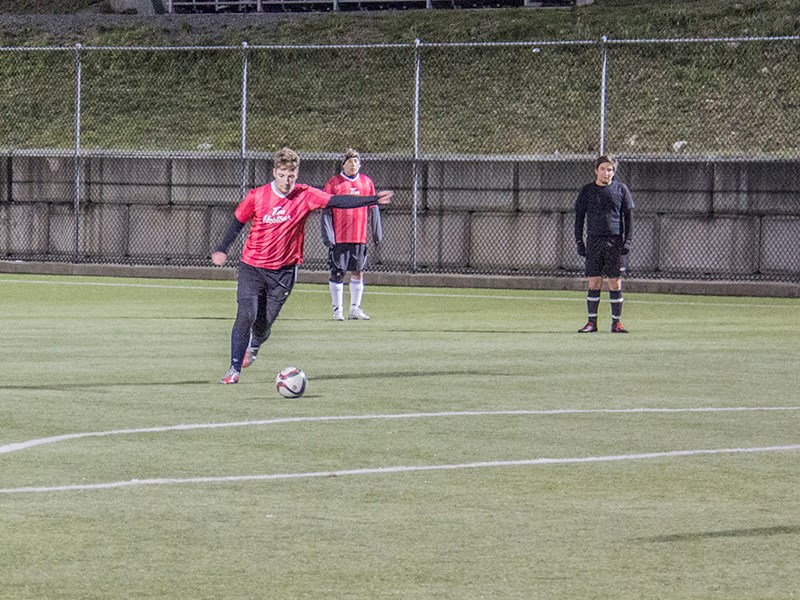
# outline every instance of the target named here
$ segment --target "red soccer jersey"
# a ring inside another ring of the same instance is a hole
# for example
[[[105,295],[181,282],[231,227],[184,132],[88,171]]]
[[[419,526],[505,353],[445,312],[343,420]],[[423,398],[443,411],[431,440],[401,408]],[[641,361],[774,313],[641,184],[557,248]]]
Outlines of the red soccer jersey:
[[[238,206],[235,213],[236,218],[243,223],[253,220],[242,254],[242,262],[255,267],[275,270],[283,267],[302,263],[305,223],[311,211],[326,207],[331,195],[322,191],[304,184],[296,184],[287,197],[278,192],[272,183],[250,191]]]
[[[336,243],[352,243],[365,244],[367,240],[367,223],[369,206],[353,209],[332,209],[332,218]],[[368,196],[376,194],[373,181],[367,176],[359,173],[352,180],[341,173],[330,179],[324,187],[324,191],[333,195],[359,195]]]

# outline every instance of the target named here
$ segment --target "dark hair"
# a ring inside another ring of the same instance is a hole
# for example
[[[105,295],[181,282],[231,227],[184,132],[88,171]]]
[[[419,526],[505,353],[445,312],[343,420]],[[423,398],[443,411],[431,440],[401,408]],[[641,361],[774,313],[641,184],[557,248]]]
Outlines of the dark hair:
[[[341,163],[342,167],[346,161],[354,157],[360,159],[360,155],[358,151],[352,148],[348,148],[345,152],[342,159]]]
[[[595,169],[597,169],[600,165],[604,163],[611,163],[616,171],[618,165],[618,161],[615,156],[609,154],[605,154],[598,157],[595,162]]]

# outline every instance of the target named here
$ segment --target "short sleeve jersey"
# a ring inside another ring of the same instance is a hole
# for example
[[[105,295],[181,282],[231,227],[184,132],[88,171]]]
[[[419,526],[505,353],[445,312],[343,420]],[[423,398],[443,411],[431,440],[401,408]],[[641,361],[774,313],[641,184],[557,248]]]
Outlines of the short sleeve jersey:
[[[362,207],[353,209],[331,209],[335,240],[336,243],[350,243],[365,244],[367,240],[367,228],[368,212],[371,207]],[[342,172],[328,180],[324,188],[325,192],[334,195],[355,195],[370,196],[376,194],[373,181],[367,176],[360,173],[352,178],[347,177]]]
[[[285,196],[278,191],[273,183],[249,191],[236,209],[235,216],[242,223],[253,221],[243,250],[242,262],[255,267],[275,270],[288,266],[303,263],[304,232],[306,220],[312,211],[326,207],[332,195],[304,184],[296,184],[290,193]]]

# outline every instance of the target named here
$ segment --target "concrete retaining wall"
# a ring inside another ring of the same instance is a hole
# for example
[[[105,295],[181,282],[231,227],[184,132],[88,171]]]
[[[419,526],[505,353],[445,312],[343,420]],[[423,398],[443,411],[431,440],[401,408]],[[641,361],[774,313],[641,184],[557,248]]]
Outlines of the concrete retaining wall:
[[[31,260],[80,260],[201,266],[223,233],[243,190],[270,180],[271,162],[268,157],[242,162],[237,156],[127,156],[101,154],[82,157],[79,170],[79,215],[75,217],[76,171],[72,156],[29,152],[0,158],[0,258]],[[539,160],[463,160],[433,159],[421,162],[416,172],[418,209],[414,222],[414,164],[409,160],[366,156],[364,170],[380,187],[397,190],[392,207],[383,211],[385,242],[372,251],[378,270],[537,275],[578,271],[583,267],[572,240],[572,209],[577,190],[592,179],[592,159]],[[800,279],[800,163],[790,162],[656,160],[624,160],[618,176],[631,187],[637,207],[631,268],[634,273],[651,276],[769,277],[792,281]],[[320,187],[337,168],[336,160],[308,157],[301,165],[301,180]],[[318,216],[312,216],[307,227],[306,263],[311,267],[324,266],[326,251],[320,242]]]

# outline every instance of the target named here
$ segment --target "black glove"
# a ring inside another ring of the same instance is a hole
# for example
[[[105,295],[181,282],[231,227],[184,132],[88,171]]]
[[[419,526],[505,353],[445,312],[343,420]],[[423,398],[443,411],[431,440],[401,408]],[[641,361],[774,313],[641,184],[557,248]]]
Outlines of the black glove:
[[[586,248],[584,242],[581,240],[577,240],[576,244],[577,246],[577,252],[579,256],[584,257],[586,256]]]
[[[621,256],[622,255],[628,255],[630,251],[631,242],[632,241],[629,240],[625,241],[620,251]]]

